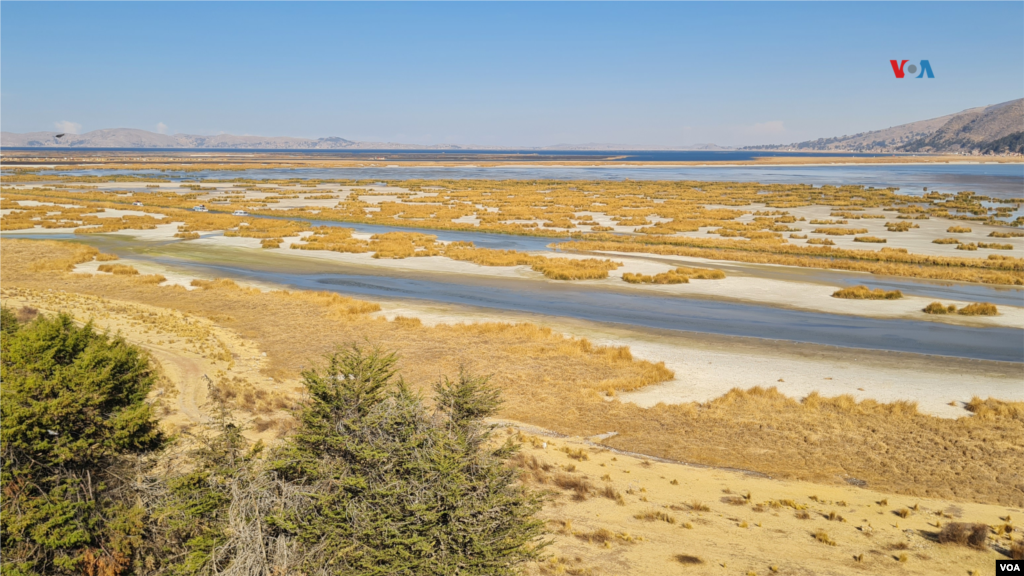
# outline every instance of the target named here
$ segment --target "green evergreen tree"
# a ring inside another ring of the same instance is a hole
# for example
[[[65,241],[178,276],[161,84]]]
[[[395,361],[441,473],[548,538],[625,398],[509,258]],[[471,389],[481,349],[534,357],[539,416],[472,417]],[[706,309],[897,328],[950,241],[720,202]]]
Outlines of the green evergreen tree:
[[[145,453],[159,446],[161,437],[149,406],[144,401],[155,377],[145,353],[121,339],[96,332],[91,323],[79,328],[70,316],[38,317],[27,325],[18,325],[13,314],[4,309],[0,334],[0,378],[3,388],[0,400],[0,449],[3,458],[0,479],[4,498],[0,510],[0,546],[4,550],[0,568],[4,575],[57,574],[120,574],[128,570],[135,548],[139,546],[145,521],[145,512],[132,502],[118,469],[129,455]]]
[[[300,415],[300,428],[274,460],[273,468],[288,481],[304,485],[313,498],[309,506],[272,516],[268,522],[279,532],[293,535],[310,551],[304,559],[309,572],[354,575],[412,575],[431,574],[498,575],[515,573],[516,567],[538,555],[542,524],[533,518],[541,500],[517,483],[517,473],[505,462],[515,449],[508,443],[488,449],[490,429],[481,422],[499,407],[498,393],[483,379],[463,375],[456,381],[437,384],[438,410],[432,414],[396,374],[395,355],[352,347],[330,356],[325,367],[303,373],[310,398]]]

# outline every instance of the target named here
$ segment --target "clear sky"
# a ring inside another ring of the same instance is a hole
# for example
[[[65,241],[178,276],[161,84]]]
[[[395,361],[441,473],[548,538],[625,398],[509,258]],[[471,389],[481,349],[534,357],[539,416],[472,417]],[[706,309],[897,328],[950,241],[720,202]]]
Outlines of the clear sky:
[[[448,143],[519,147],[598,142],[631,145],[684,145],[707,142],[729,145],[784,143],[876,129],[1024,97],[1024,2],[706,3],[217,3],[179,2],[43,3],[0,2],[0,120],[3,131],[85,131],[122,126],[171,133],[325,137],[426,144]],[[935,79],[895,79],[889,59],[930,60]]]

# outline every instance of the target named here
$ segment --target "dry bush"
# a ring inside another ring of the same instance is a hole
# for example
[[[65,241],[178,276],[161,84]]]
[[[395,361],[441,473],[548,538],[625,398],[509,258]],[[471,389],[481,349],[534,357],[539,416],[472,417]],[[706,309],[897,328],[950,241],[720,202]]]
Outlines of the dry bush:
[[[811,519],[811,517],[810,513],[805,510],[802,510],[795,513],[795,517],[798,519],[805,520]]]
[[[15,314],[17,321],[21,323],[25,323],[29,322],[34,319],[38,314],[38,309],[28,306],[23,306],[17,310]]]
[[[942,315],[956,313],[956,306],[951,304],[947,306],[942,305],[941,303],[936,301],[927,305],[922,311],[928,314]]]
[[[976,251],[978,248],[977,244],[973,243],[959,243],[956,248],[957,250],[972,251]]]
[[[1012,244],[991,243],[979,242],[976,245],[980,248],[986,249],[1007,250],[1013,250],[1014,248]]]
[[[138,275],[139,273],[137,269],[130,265],[114,264],[104,264],[97,267],[98,271],[110,273],[117,275]]]
[[[823,238],[812,238],[807,241],[807,244],[814,245],[830,246],[834,246],[835,242],[830,239],[826,238],[822,239]]]
[[[973,547],[979,549],[983,549],[987,548],[987,541],[989,530],[988,525],[979,523],[974,524],[957,522],[953,522],[943,526],[938,535],[938,542],[945,544],[955,544]]]
[[[954,244],[959,244],[960,240],[953,238],[940,238],[932,241],[932,243],[943,245]]]
[[[736,506],[746,505],[749,501],[747,499],[741,496],[726,496],[721,499],[722,502],[728,504]]]
[[[1018,560],[1024,560],[1024,539],[1011,542],[1008,553],[1011,559]]]
[[[872,236],[858,236],[853,239],[854,242],[869,243],[887,243],[887,240],[884,238]]]
[[[904,297],[900,290],[889,291],[885,291],[879,288],[872,290],[863,285],[859,285],[852,287],[838,290],[831,295],[835,298],[848,299],[890,300],[900,299]]]
[[[972,232],[972,229],[968,227],[958,226],[952,226],[946,229],[947,233],[968,233]]]
[[[998,314],[998,311],[996,306],[990,303],[973,303],[963,307],[956,314],[968,316],[975,316],[979,315],[984,316],[994,316]]]
[[[987,236],[998,238],[1024,238],[1024,232],[1011,232],[993,231]]]

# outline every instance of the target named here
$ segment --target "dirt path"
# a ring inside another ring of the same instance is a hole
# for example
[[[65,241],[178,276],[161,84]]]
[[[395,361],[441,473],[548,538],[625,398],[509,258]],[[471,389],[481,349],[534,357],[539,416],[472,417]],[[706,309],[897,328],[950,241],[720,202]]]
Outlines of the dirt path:
[[[215,324],[208,319],[157,307],[53,290],[43,291],[19,288],[6,288],[0,291],[4,305],[17,310],[26,305],[45,314],[68,313],[78,322],[84,323],[91,320],[97,328],[121,335],[129,342],[146,350],[159,366],[162,377],[150,396],[162,423],[170,431],[180,431],[211,422],[210,385],[217,385],[236,391],[228,403],[238,420],[248,425],[258,422],[261,417],[253,412],[255,404],[245,405],[246,392],[281,395],[282,386],[270,382],[262,373],[267,361],[255,344]],[[250,428],[246,435],[265,440],[275,437],[275,430],[268,428],[262,430]]]

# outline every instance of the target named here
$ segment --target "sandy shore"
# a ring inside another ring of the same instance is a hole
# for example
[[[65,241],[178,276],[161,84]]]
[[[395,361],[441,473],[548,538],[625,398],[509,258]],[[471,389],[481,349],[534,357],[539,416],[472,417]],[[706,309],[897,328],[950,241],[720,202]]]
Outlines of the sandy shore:
[[[417,317],[426,324],[499,321],[530,322],[551,328],[558,332],[588,339],[598,345],[629,346],[635,357],[651,361],[663,361],[677,376],[672,381],[646,387],[639,391],[618,394],[619,399],[647,407],[661,403],[705,402],[720,396],[734,387],[774,386],[787,396],[802,397],[815,391],[827,396],[849,394],[858,400],[873,399],[882,402],[909,400],[918,402],[922,412],[942,417],[954,418],[970,414],[962,407],[972,396],[991,397],[1007,400],[1024,400],[1024,365],[835,347],[758,339],[646,329],[633,329],[615,325],[513,312],[496,313],[485,309],[415,301],[393,302],[381,302],[383,315]]]

